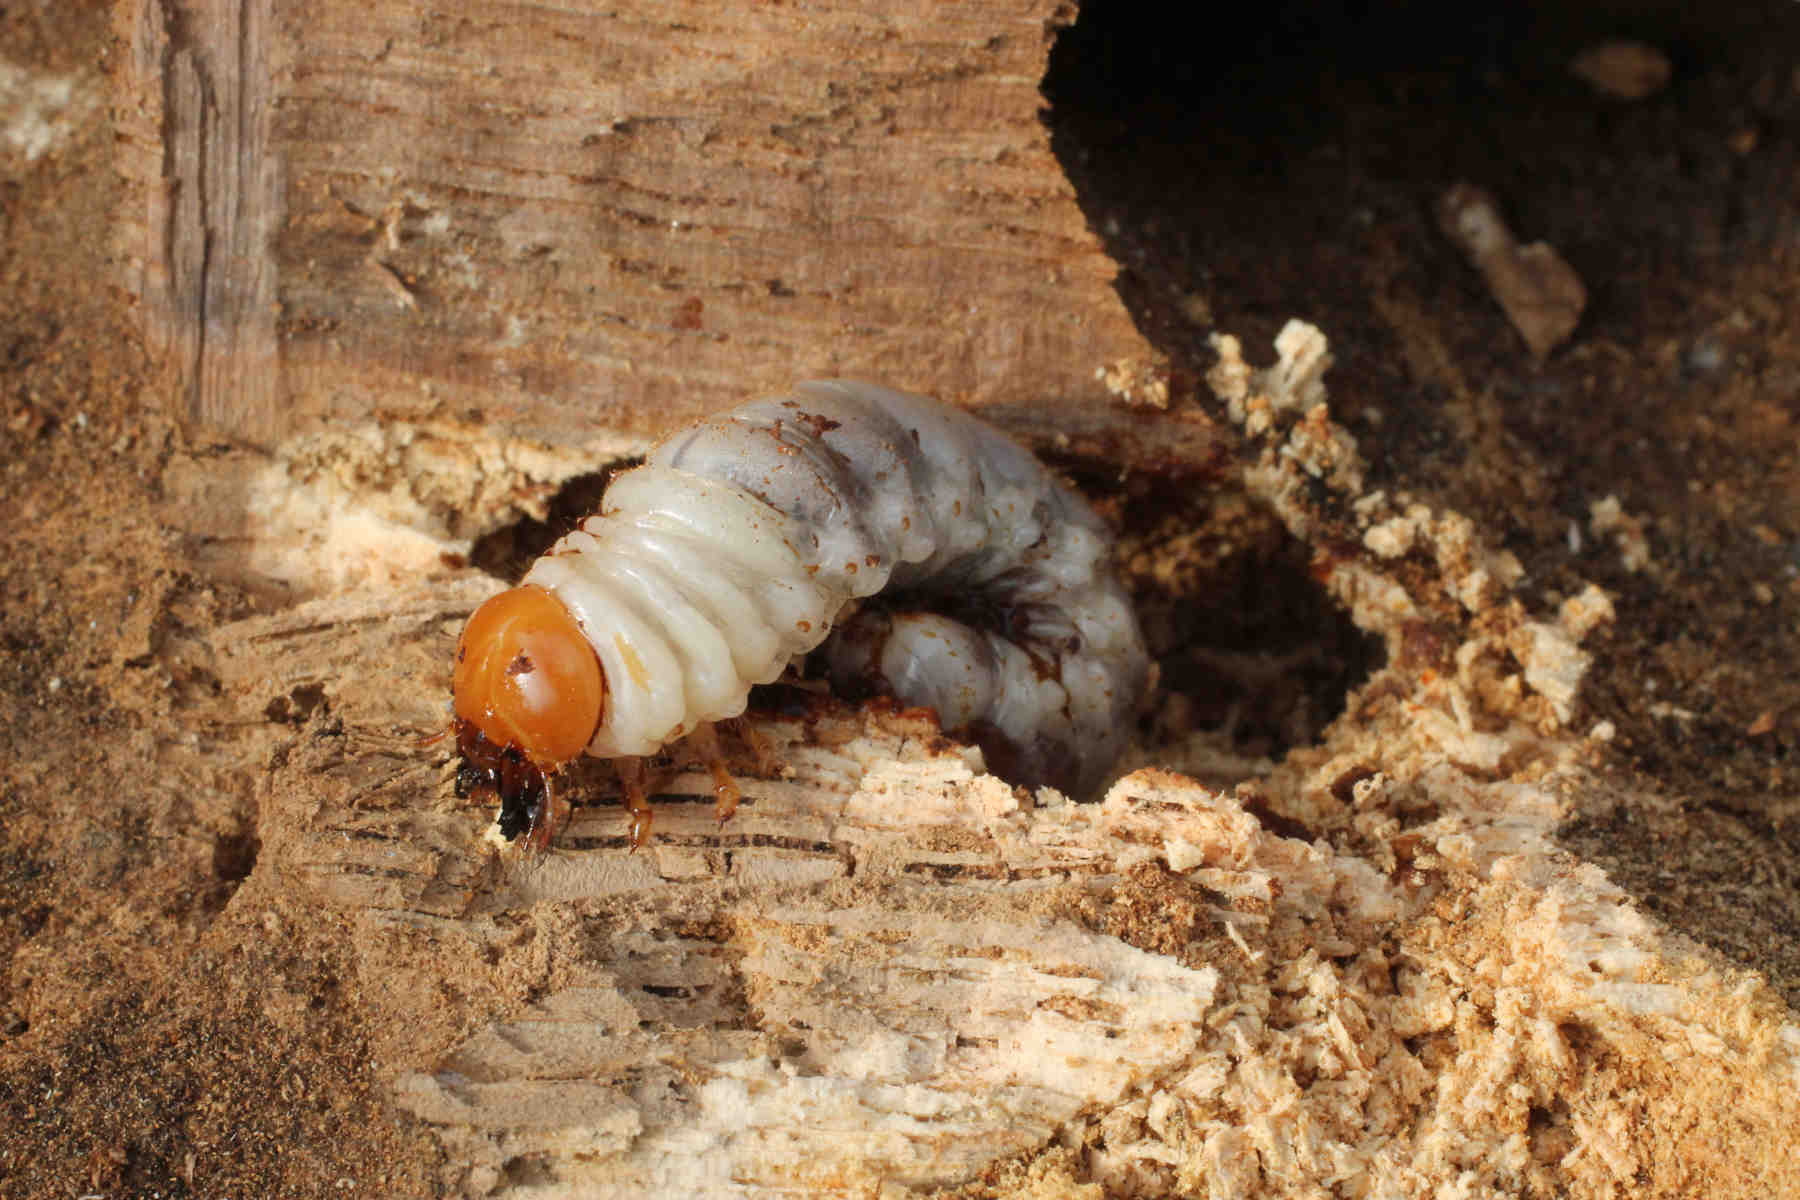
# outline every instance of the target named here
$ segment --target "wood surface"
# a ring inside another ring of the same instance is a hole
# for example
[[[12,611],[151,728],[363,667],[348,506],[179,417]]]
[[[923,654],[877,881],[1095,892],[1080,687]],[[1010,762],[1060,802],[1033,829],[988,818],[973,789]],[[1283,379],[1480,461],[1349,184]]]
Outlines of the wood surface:
[[[419,742],[442,725],[451,651],[464,615],[500,584],[466,568],[346,577],[354,534],[388,545],[381,521],[341,520],[335,554],[314,554],[310,598],[216,627],[196,646],[231,709],[292,726],[262,776],[252,897],[267,922],[306,921],[343,931],[374,1059],[394,1102],[440,1138],[443,1194],[476,1196],[900,1196],[967,1187],[966,1196],[1321,1195],[1340,1184],[1373,1195],[1626,1194],[1643,1172],[1697,1170],[1757,1192],[1793,1183],[1792,1162],[1764,1153],[1793,1122],[1800,1033],[1762,983],[1716,964],[1645,919],[1616,886],[1553,841],[1608,729],[1571,727],[1571,700],[1592,660],[1580,643],[1614,618],[1597,587],[1534,616],[1517,596],[1518,567],[1465,516],[1363,490],[1364,461],[1322,404],[1329,349],[1317,329],[1285,329],[1273,368],[1251,369],[1228,337],[1210,382],[1255,452],[1242,484],[1298,535],[1337,546],[1320,583],[1389,654],[1317,745],[1247,763],[1217,730],[1166,743],[1095,805],[1011,787],[921,714],[820,703],[754,717],[764,753],[739,756],[747,803],[721,828],[705,773],[675,768],[658,784],[653,842],[634,853],[609,768],[589,761],[563,781],[582,806],[548,855],[499,842],[488,802],[455,796],[450,749]],[[280,562],[249,537],[240,570]],[[259,485],[285,495],[295,481],[270,471]]]
[[[550,441],[578,440],[595,427],[648,435],[804,377],[863,376],[975,406],[996,405],[1025,432],[1079,434],[1110,428],[1104,368],[1152,359],[1111,287],[1114,274],[1050,151],[1039,87],[1056,29],[1074,16],[1064,1],[763,6],[693,0],[543,5],[486,0],[122,0],[117,19],[126,49],[118,81],[122,168],[132,193],[116,237],[148,339],[165,355],[187,414],[204,425],[266,444],[324,423],[451,413]]]

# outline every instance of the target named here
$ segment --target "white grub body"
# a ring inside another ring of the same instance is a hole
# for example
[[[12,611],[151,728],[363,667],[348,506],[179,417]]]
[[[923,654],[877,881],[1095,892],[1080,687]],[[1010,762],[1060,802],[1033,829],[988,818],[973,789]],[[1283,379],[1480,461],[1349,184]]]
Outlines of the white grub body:
[[[1108,561],[1108,532],[1089,506],[1022,448],[977,418],[934,401],[863,383],[833,381],[800,384],[790,395],[755,401],[675,435],[611,485],[600,510],[538,560],[523,581],[549,589],[568,608],[602,664],[609,692],[604,716],[587,752],[604,757],[649,755],[704,723],[740,715],[752,685],[774,681],[793,659],[819,649],[834,685],[855,694],[881,693],[936,710],[945,730],[967,730],[1011,783],[1051,783],[1079,794],[1099,786],[1123,746],[1148,675],[1148,660],[1134,615]]]

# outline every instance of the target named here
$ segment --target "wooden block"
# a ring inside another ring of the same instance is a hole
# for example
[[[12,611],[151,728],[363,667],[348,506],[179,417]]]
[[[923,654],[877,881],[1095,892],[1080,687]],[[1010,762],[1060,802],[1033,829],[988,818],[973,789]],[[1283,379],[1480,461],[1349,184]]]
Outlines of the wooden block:
[[[1027,434],[1116,435],[1122,416],[1098,373],[1109,364],[1152,360],[1111,285],[1116,269],[1089,230],[1050,148],[1038,89],[1056,29],[1073,11],[1055,0],[749,7],[712,0],[584,0],[552,6],[479,0],[123,0],[117,18],[129,51],[118,77],[122,166],[132,198],[120,224],[121,256],[149,338],[179,379],[178,401],[194,419],[263,443],[328,422],[475,414],[508,432],[567,443],[600,426],[647,436],[803,377],[862,376],[994,410]]]

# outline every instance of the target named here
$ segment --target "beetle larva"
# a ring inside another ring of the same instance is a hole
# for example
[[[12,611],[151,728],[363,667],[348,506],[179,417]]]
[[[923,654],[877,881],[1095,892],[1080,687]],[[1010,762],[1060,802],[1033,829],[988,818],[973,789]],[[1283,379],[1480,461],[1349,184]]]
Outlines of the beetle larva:
[[[751,686],[774,681],[796,658],[818,650],[834,687],[855,695],[882,693],[937,711],[941,726],[978,742],[996,773],[1018,785],[1050,784],[1079,794],[1097,787],[1122,748],[1149,671],[1145,647],[1127,598],[1109,565],[1107,530],[1091,508],[1026,451],[986,423],[933,401],[860,382],[802,383],[789,396],[759,400],[678,433],[610,485],[600,509],[535,562],[518,587],[491,598],[472,615],[457,646],[453,709],[465,780],[499,792],[502,833],[548,843],[553,775],[581,752],[620,759],[636,847],[648,831],[649,811],[637,760],[686,735],[711,740],[710,723],[742,714]],[[713,753],[723,821],[737,800]]]

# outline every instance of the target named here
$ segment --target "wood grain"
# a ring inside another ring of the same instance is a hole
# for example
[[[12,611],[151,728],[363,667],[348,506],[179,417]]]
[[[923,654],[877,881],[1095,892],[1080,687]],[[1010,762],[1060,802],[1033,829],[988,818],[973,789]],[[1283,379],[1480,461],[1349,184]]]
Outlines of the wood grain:
[[[119,107],[120,166],[137,197],[123,212],[117,235],[127,287],[138,296],[147,345],[161,356],[176,380],[174,395],[192,418],[225,429],[264,433],[276,428],[282,395],[278,375],[277,268],[269,249],[282,216],[284,161],[269,142],[280,44],[271,31],[275,0],[191,0],[168,4],[153,1],[118,6],[115,17],[128,48]]]
[[[1038,88],[1057,27],[1073,17],[1061,1],[752,6],[700,0],[542,5],[484,0],[123,0],[118,21],[131,50],[119,80],[124,172],[136,198],[118,234],[144,325],[180,378],[188,414],[224,430],[268,442],[321,421],[473,411],[513,432],[565,442],[596,426],[648,435],[804,376],[864,376],[974,405],[1000,404],[1042,430],[1066,412],[1077,431],[1101,429],[1114,403],[1096,373],[1110,362],[1153,358],[1110,286],[1116,269],[1088,229],[1049,146]]]

